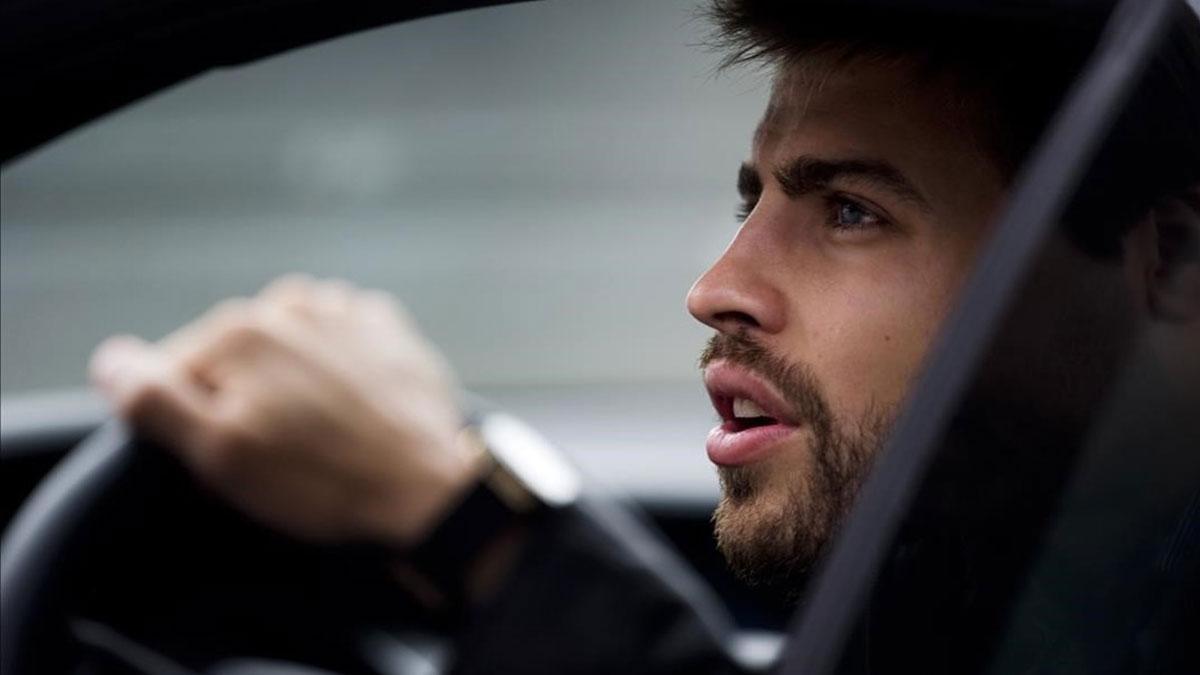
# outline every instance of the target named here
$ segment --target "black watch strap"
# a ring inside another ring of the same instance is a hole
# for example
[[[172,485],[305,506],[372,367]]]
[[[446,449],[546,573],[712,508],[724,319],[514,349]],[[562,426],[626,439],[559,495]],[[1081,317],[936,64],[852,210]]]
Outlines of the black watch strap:
[[[463,440],[475,446],[481,463],[478,482],[463,495],[457,504],[421,544],[408,552],[407,561],[420,578],[431,584],[451,616],[462,614],[466,608],[466,582],[472,567],[492,544],[538,513],[566,506],[575,500],[582,487],[579,475],[540,435],[519,420],[506,414],[493,412],[483,416],[463,430]]]
[[[465,585],[470,568],[499,537],[525,521],[541,508],[541,503],[493,458],[487,455],[480,478],[425,540],[410,553],[407,561],[423,577],[431,582],[444,601],[445,608],[451,614],[458,614],[465,610],[467,597]]]

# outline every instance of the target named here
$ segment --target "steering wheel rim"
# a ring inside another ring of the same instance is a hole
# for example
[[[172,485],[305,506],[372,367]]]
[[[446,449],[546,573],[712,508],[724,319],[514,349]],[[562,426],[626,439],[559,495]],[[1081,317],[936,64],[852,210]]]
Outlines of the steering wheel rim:
[[[133,436],[123,423],[112,419],[89,436],[40,482],[14,518],[3,539],[0,561],[0,612],[6,619],[0,623],[0,675],[15,675],[36,670],[31,668],[37,656],[31,645],[39,641],[54,640],[53,629],[48,620],[53,613],[54,603],[46,600],[57,597],[61,572],[87,523],[121,482],[130,474],[139,454]]]
[[[17,513],[4,537],[0,582],[0,675],[67,672],[76,664],[97,659],[157,673],[153,660],[183,658],[172,666],[204,671],[224,661],[268,663],[275,670],[376,673],[394,668],[395,628],[419,640],[436,639],[437,627],[391,579],[386,557],[371,546],[307,544],[254,522],[200,486],[172,454],[139,438],[120,420],[109,420],[83,440],[41,482]],[[96,642],[97,626],[107,638]]]
[[[107,547],[104,533],[114,531],[113,524],[129,530],[121,518],[152,518],[162,514],[146,505],[166,496],[173,506],[180,492],[195,493],[199,500],[226,511],[220,517],[234,516],[257,535],[287,538],[247,519],[212,495],[202,493],[186,469],[169,452],[138,437],[125,422],[114,418],[105,422],[81,441],[43,478],[13,518],[3,537],[0,569],[0,675],[58,672],[64,670],[80,644],[70,625],[71,594],[76,591],[72,575],[80,570],[79,561],[99,543]],[[316,565],[325,565],[331,557],[349,563],[358,577],[386,572],[377,551],[368,547],[342,546],[322,547],[291,541],[285,545],[313,551]],[[493,403],[469,392],[460,392],[460,403],[470,421],[498,409]],[[357,662],[377,660],[368,654],[355,654]],[[339,589],[351,598],[356,589]],[[417,634],[437,627],[417,627]]]

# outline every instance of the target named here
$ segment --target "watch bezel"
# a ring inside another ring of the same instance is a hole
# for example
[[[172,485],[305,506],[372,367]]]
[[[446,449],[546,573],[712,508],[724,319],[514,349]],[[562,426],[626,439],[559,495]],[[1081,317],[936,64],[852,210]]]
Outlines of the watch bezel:
[[[562,454],[528,424],[507,413],[488,413],[475,427],[483,446],[507,478],[496,478],[500,481],[513,480],[546,506],[560,508],[575,502],[582,491],[582,481],[579,473]],[[505,488],[497,488],[502,496]]]

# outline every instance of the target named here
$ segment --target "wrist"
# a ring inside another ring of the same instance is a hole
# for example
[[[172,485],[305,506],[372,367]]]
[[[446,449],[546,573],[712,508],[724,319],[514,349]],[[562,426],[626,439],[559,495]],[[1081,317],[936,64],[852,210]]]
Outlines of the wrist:
[[[462,441],[472,449],[474,479],[466,490],[461,492],[438,521],[404,557],[407,570],[428,581],[434,592],[424,594],[438,597],[455,613],[489,596],[499,588],[516,563],[531,520],[543,512],[568,505],[576,499],[580,486],[577,474],[545,441],[528,427],[511,416],[494,414],[485,417],[478,426],[464,431]]]
[[[427,540],[479,483],[490,469],[490,460],[467,435],[463,429],[436,449],[427,451],[438,460],[429,464],[423,476],[417,478],[410,470],[396,483],[401,487],[392,489],[393,503],[391,522],[394,526],[389,541],[397,550],[411,550]],[[421,496],[414,498],[414,492]]]
[[[461,615],[466,608],[485,604],[501,589],[520,559],[531,529],[521,524],[501,530],[474,558],[465,563],[462,580],[455,579],[450,585],[443,579],[434,579],[425,567],[413,561],[411,551],[402,553],[391,565],[395,580],[417,600],[428,609],[444,616]]]

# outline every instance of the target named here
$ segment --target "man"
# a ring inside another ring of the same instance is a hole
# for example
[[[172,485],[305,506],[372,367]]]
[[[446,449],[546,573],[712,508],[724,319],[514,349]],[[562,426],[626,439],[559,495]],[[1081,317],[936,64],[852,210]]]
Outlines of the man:
[[[724,494],[714,520],[720,548],[739,575],[800,594],[806,574],[838,528],[973,265],[1022,159],[1084,56],[1091,32],[1028,28],[1021,55],[1001,50],[1012,33],[976,34],[953,21],[907,23],[898,31],[891,17],[804,16],[787,4],[748,0],[714,2],[713,12],[735,61],[762,59],[776,70],[771,100],[738,178],[745,219],[729,247],[688,294],[688,311],[717,332],[702,356],[705,384],[723,421],[708,437],[708,456],[718,467]],[[453,524],[485,471],[474,441],[460,433],[461,418],[446,365],[390,297],[337,282],[291,277],[277,281],[254,298],[228,301],[155,345],[120,336],[99,347],[91,364],[94,381],[135,428],[176,450],[197,476],[252,517],[298,537],[317,542],[368,541],[398,552],[397,579],[433,606],[467,608],[458,666],[462,672],[692,672],[730,668],[719,648],[721,621],[693,582],[654,569],[665,553],[616,513],[586,504],[497,525],[445,575],[446,552],[423,556]],[[1004,438],[1017,418],[1047,438],[1070,438],[1101,394],[1136,325],[1154,324],[1177,351],[1200,317],[1200,264],[1196,252],[1200,152],[1197,21],[1181,7],[1182,40],[1166,56],[1145,104],[1122,119],[1112,157],[1102,157],[1088,184],[1102,186],[1068,214],[1064,233],[1050,247],[1032,282],[1054,290],[1019,308],[1030,320],[1013,320],[971,399],[988,402],[968,426],[977,437]]]

